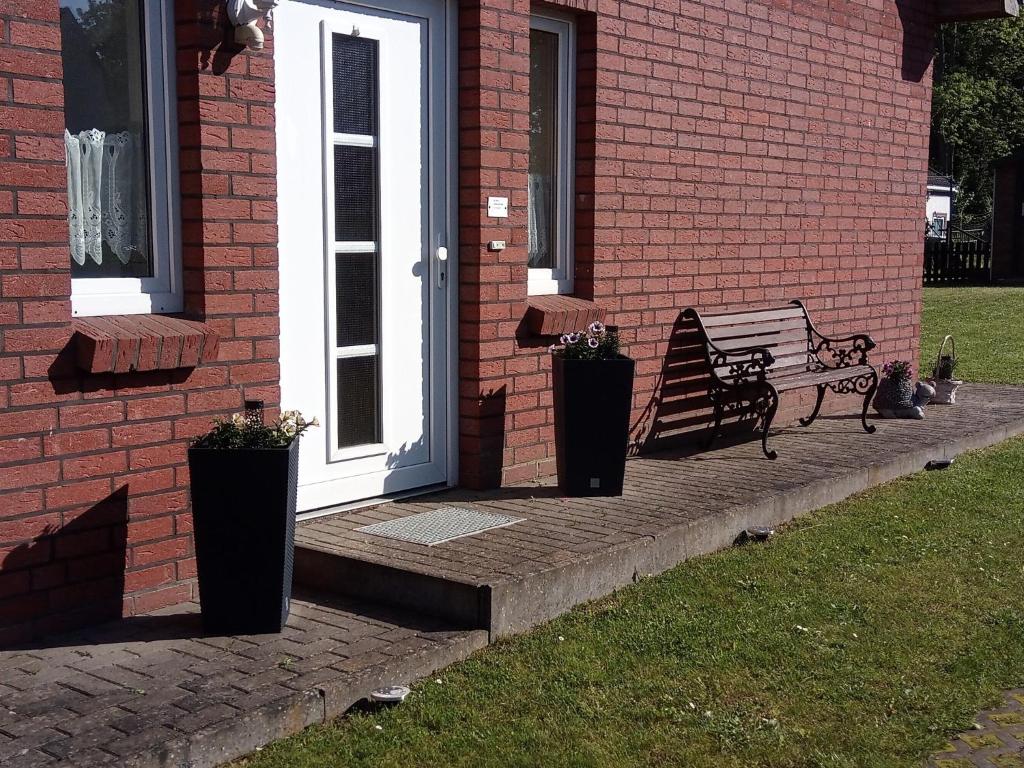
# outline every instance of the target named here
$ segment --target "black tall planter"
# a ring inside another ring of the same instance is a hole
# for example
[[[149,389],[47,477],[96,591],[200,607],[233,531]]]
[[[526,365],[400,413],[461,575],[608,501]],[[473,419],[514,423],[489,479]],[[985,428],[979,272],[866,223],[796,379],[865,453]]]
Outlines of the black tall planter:
[[[292,579],[299,441],[295,439],[286,449],[225,449],[191,448],[188,452],[190,472],[194,534],[203,625],[206,632],[220,634],[279,633],[288,617]]]
[[[622,494],[629,429],[635,361],[623,356],[608,360],[571,360],[556,355],[553,360],[553,384],[558,482],[561,492],[568,496],[617,496]]]

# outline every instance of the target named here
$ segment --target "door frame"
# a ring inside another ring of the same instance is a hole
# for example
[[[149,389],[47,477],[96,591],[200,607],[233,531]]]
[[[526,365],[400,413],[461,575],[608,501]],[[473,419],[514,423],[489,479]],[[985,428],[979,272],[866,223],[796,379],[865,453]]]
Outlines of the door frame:
[[[443,212],[435,215],[433,207],[428,216],[429,230],[427,238],[440,231],[447,230],[448,259],[445,266],[446,282],[442,300],[429,302],[430,324],[442,319],[437,313],[442,313],[446,329],[443,354],[438,355],[446,364],[444,397],[428,397],[430,423],[445,428],[446,478],[444,483],[351,502],[346,502],[298,514],[298,520],[306,520],[373,505],[391,498],[411,496],[457,485],[459,477],[459,355],[458,333],[459,285],[459,231],[458,227],[459,173],[458,150],[459,143],[458,82],[458,0],[441,0],[444,10],[444,27],[445,43],[441,51],[429,47],[427,67],[431,69],[437,65],[436,56],[444,56],[438,71],[443,73],[443,106],[441,116],[445,120],[444,136],[438,137],[437,119],[428,119],[427,158],[432,164],[436,154],[442,158],[435,167],[430,167],[428,178],[440,173],[447,180]],[[405,13],[416,17],[417,0],[345,0],[346,5],[384,12]],[[436,243],[429,243],[428,280],[432,283],[436,278],[437,260],[434,254]],[[439,418],[436,409],[442,402],[447,418]],[[425,103],[430,106],[432,98],[428,93]],[[322,2],[313,1],[309,4],[327,6]]]

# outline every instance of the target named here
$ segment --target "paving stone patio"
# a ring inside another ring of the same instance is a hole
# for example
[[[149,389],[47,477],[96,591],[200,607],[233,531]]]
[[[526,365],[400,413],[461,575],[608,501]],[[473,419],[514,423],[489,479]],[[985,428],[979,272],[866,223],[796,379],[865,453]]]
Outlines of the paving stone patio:
[[[273,740],[339,715],[380,684],[411,681],[460,659],[487,644],[484,632],[455,630],[443,622],[402,611],[361,604],[333,596],[304,594],[294,599],[289,623],[281,635],[204,637],[194,603],[68,635],[39,646],[0,652],[0,765],[10,768],[45,766],[212,766],[247,753]]]
[[[1024,768],[1024,688],[1007,692],[1002,706],[979,714],[976,723],[978,727],[957,737],[942,750],[931,757],[928,762],[928,768]]]
[[[548,483],[477,492],[457,489],[301,523],[296,532],[296,574],[322,588],[358,590],[361,598],[403,601],[489,630],[495,636],[522,631],[585,601],[597,598],[643,575],[660,573],[687,558],[727,546],[749,525],[779,525],[797,516],[899,476],[922,469],[929,460],[954,456],[963,450],[986,446],[1024,431],[1024,388],[971,384],[963,388],[958,406],[929,406],[924,421],[872,419],[878,430],[873,436],[862,431],[858,413],[821,418],[809,427],[790,426],[772,435],[771,444],[780,454],[775,462],[763,457],[759,441],[751,440],[692,454],[672,452],[647,455],[628,461],[625,490],[620,498],[563,498]],[[356,530],[360,527],[445,507],[456,506],[524,519],[516,524],[430,546],[379,537]]]
[[[298,590],[288,626],[280,636],[204,637],[194,605],[186,605],[0,653],[0,765],[21,768],[40,766],[212,766],[245,754],[273,740],[340,715],[380,684],[415,680],[467,656],[494,637],[521,630],[648,573],[660,572],[695,554],[726,546],[746,525],[778,523],[888,479],[920,469],[927,460],[994,443],[1024,431],[1024,389],[971,384],[958,408],[931,407],[924,422],[880,423],[877,435],[864,435],[856,418],[824,418],[808,429],[788,428],[774,438],[779,461],[763,459],[758,442],[727,445],[709,453],[656,455],[630,461],[623,498],[562,500],[549,485],[526,486],[485,493],[454,491],[304,523],[296,540],[302,550],[349,564],[349,579],[333,587],[358,587],[406,607],[384,607],[380,601]],[[362,525],[437,508],[452,503],[523,518],[523,522],[431,547],[387,540],[354,531]],[[991,734],[1001,745],[962,737],[948,754],[935,756],[931,768],[1017,765],[994,750],[1018,748],[1023,729],[1011,721],[1012,714],[985,720],[1004,728]],[[941,760],[970,760],[967,746],[991,762],[945,763]],[[460,611],[448,611],[445,600],[464,601]]]

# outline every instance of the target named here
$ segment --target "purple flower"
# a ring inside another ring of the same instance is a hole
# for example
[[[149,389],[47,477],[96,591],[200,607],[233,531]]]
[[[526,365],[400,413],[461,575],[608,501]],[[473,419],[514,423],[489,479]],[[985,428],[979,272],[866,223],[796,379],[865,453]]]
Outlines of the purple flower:
[[[568,336],[568,343],[575,344],[579,342],[581,338],[581,333],[570,333]]]
[[[563,334],[560,338],[560,343],[564,345],[570,343],[570,336],[565,334]]]
[[[604,325],[600,322],[596,321],[591,323],[588,329],[590,333],[597,335],[602,335],[605,333],[606,329]]]
[[[894,360],[884,364],[882,369],[885,376],[895,380],[905,380],[911,378],[913,370],[910,361]]]
[[[599,341],[595,338],[592,337],[588,339],[588,346],[592,349],[597,349],[599,346]]]

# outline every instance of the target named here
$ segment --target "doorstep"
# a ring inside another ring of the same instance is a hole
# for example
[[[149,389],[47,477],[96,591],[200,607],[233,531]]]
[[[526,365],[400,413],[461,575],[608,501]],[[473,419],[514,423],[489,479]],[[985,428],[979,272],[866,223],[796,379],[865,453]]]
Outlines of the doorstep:
[[[765,459],[756,440],[693,455],[663,453],[628,460],[625,490],[621,498],[564,499],[551,486],[532,484],[479,493],[457,489],[300,523],[296,531],[296,580],[318,588],[425,611],[462,625],[485,629],[492,639],[522,631],[648,575],[660,573],[689,558],[729,546],[748,526],[780,526],[796,517],[892,479],[921,470],[929,461],[953,457],[965,450],[985,447],[1024,432],[1024,388],[967,384],[958,406],[928,406],[925,421],[872,419],[879,429],[873,436],[862,432],[858,416],[822,417],[809,428],[789,427],[773,435],[772,444],[780,456],[775,462]],[[522,518],[522,522],[432,546],[401,542],[359,532],[361,526],[437,509],[445,505]]]

